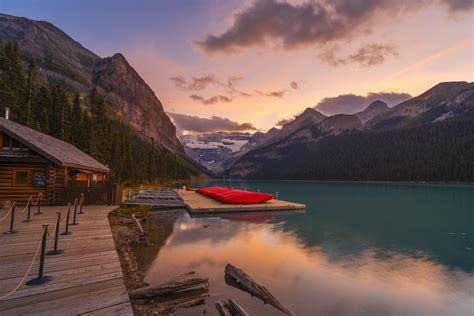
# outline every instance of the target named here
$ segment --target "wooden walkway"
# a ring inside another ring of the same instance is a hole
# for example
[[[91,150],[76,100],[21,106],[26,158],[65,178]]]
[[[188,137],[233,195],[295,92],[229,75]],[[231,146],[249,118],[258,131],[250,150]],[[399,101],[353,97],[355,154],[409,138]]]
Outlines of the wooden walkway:
[[[211,198],[202,195],[193,191],[178,190],[178,193],[182,199],[191,214],[216,214],[223,213],[246,212],[255,212],[278,211],[300,211],[306,209],[306,205],[274,199],[267,202],[256,204],[226,204]]]
[[[107,216],[114,206],[84,206],[84,214],[77,214],[78,226],[70,226],[71,235],[65,236],[60,235],[58,248],[63,250],[62,254],[46,257],[44,275],[53,277],[52,281],[42,285],[30,286],[24,284],[12,295],[0,302],[0,315],[68,315],[85,314],[108,315],[133,315],[132,309],[124,282],[121,268]],[[18,232],[12,235],[1,234],[9,226],[9,219],[0,223],[0,298],[11,291],[20,281],[30,265],[42,234],[42,224],[50,224],[49,232],[53,232],[57,211],[61,211],[64,220],[66,207],[42,207],[42,215],[31,215],[32,221],[28,223],[22,222],[26,214],[18,214],[22,207],[17,207],[15,228]],[[39,256],[26,282],[37,275]],[[47,252],[53,248],[53,238],[48,238]],[[60,233],[64,231],[65,222],[61,223]],[[0,211],[0,218],[4,216],[5,211]]]

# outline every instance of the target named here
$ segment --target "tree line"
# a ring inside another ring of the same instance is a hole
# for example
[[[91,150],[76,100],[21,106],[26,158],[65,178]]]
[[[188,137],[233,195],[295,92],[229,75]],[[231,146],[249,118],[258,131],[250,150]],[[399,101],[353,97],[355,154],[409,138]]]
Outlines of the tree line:
[[[171,152],[151,139],[145,139],[124,121],[114,114],[112,108],[94,86],[83,98],[78,92],[59,84],[48,83],[40,78],[37,65],[33,58],[23,63],[19,45],[15,43],[8,43],[0,46],[0,110],[3,114],[5,107],[10,107],[12,120],[72,144],[112,169],[118,181],[122,182],[139,183],[149,182],[153,183],[165,179],[182,179],[199,174],[199,170],[181,157]]]
[[[418,181],[449,182],[453,181],[474,182],[474,119],[467,118],[427,124],[409,128],[399,128],[382,131],[371,131],[353,132],[324,138],[315,144],[296,143],[280,149],[276,146],[272,146],[258,150],[243,157],[240,161],[248,162],[260,168],[247,177],[254,179],[275,179],[377,181]],[[264,156],[269,151],[274,151],[282,159],[269,159]],[[314,139],[321,134],[316,125],[312,131]]]

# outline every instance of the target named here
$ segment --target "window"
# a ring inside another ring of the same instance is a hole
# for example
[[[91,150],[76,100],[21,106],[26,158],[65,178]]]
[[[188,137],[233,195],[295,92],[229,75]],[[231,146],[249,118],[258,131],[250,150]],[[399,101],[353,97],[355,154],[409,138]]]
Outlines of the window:
[[[14,170],[13,173],[13,184],[16,185],[28,185],[29,183],[29,171],[27,170]]]
[[[10,136],[6,135],[8,134],[3,134],[2,137],[2,149],[8,149],[6,150],[10,149]]]

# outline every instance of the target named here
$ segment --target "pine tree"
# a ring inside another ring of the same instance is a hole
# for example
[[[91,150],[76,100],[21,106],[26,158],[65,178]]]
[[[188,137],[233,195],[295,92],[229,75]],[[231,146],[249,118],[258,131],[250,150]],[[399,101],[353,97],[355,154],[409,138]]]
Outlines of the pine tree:
[[[32,103],[32,115],[33,123],[32,127],[33,127],[43,132],[47,133],[50,131],[49,124],[49,118],[52,106],[52,102],[50,93],[49,89],[45,86],[40,86],[39,90],[35,96],[34,100]]]
[[[71,137],[71,141],[75,146],[79,146],[82,141],[83,143],[82,137],[83,139],[83,132],[81,128],[82,120],[82,116],[80,96],[77,92],[74,95],[73,103],[70,118]]]
[[[36,62],[34,58],[30,58],[28,65],[27,80],[27,85],[25,91],[24,111],[25,115],[25,124],[28,126],[34,126],[34,119],[32,105],[34,95],[34,91],[36,90],[37,79],[36,68]]]

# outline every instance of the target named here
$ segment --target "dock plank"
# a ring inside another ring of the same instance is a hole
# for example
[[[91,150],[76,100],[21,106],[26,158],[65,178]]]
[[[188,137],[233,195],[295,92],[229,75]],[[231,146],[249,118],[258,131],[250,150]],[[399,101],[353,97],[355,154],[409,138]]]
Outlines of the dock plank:
[[[0,300],[0,315],[49,315],[53,314],[64,315],[88,314],[95,315],[134,315],[124,282],[119,260],[115,247],[107,215],[115,207],[105,206],[88,206],[84,208],[85,214],[77,214],[78,225],[69,227],[72,235],[60,236],[59,247],[64,252],[55,256],[46,256],[45,263],[45,275],[52,276],[53,280],[45,284],[31,287],[24,284],[12,295],[4,300]],[[16,286],[28,269],[41,236],[43,224],[49,224],[52,232],[56,219],[56,213],[59,209],[64,214],[65,207],[42,207],[43,214],[31,216],[31,222],[25,223],[23,219],[24,214],[19,214],[15,223],[16,234],[10,235],[0,234],[0,298]],[[38,258],[32,270],[26,280],[34,278],[38,270]],[[0,222],[0,232],[7,230],[9,221]],[[53,246],[53,239],[48,237],[47,250],[51,250]],[[63,220],[60,231],[65,229]],[[0,210],[0,217],[5,213]]]
[[[255,204],[226,204],[211,198],[202,195],[193,191],[178,190],[178,193],[182,199],[191,214],[212,214],[225,213],[248,212],[282,211],[298,211],[305,210],[306,206],[303,204],[296,203],[274,199],[263,203]]]

